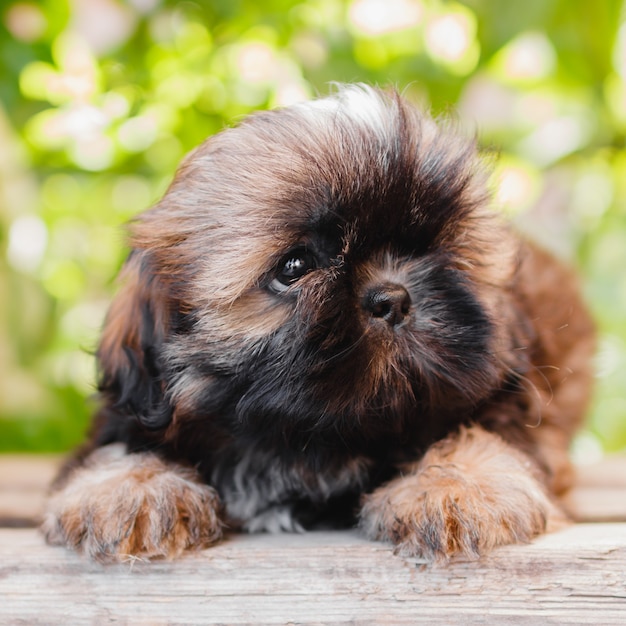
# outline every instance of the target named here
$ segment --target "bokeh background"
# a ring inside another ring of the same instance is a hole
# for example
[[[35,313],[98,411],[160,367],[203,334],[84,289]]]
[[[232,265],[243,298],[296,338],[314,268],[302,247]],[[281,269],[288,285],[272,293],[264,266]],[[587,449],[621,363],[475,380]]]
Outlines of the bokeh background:
[[[436,113],[453,113],[470,132],[478,132],[485,150],[499,154],[492,181],[496,205],[542,243],[580,268],[584,289],[601,328],[597,367],[598,389],[587,427],[573,447],[578,460],[587,461],[626,445],[626,9],[623,0],[438,1],[434,0],[206,0],[174,2],[163,0],[44,0],[3,2],[0,8],[0,451],[62,451],[74,445],[84,436],[96,374],[92,352],[125,252],[123,223],[160,197],[181,157],[200,141],[253,110],[283,105],[330,91],[330,81],[358,81],[395,86]]]

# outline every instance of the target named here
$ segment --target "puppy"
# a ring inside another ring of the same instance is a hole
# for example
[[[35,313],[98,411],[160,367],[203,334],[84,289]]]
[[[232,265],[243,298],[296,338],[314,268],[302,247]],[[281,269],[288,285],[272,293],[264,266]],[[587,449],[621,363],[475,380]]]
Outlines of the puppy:
[[[184,160],[163,200],[131,223],[131,253],[123,270],[121,288],[108,313],[98,351],[100,404],[89,441],[67,465],[53,486],[42,528],[49,543],[67,545],[99,561],[175,556],[219,541],[226,529],[275,532],[358,524],[367,537],[394,543],[400,553],[442,562],[458,552],[473,558],[498,545],[531,540],[562,517],[555,500],[572,480],[566,449],[588,403],[594,327],[579,297],[574,277],[554,259],[514,233],[489,206],[485,169],[473,145],[446,123],[437,123],[399,97],[364,86],[345,86],[329,98],[254,115],[205,142]]]

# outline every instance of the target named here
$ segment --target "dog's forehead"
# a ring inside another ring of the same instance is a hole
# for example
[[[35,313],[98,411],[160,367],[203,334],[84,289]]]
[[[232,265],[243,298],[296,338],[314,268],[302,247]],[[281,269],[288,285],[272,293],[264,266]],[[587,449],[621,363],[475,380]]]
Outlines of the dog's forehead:
[[[255,114],[208,140],[184,161],[157,214],[160,226],[157,232],[186,243],[175,248],[188,250],[188,257],[201,258],[215,283],[214,289],[225,294],[225,299],[240,293],[274,267],[291,248],[314,234],[329,253],[340,252],[347,246],[367,252],[384,247],[385,242],[407,242],[406,249],[431,241],[449,226],[467,219],[485,199],[483,179],[479,176],[474,143],[443,127],[396,95],[361,86],[350,86],[327,98]],[[224,272],[216,278],[213,267],[238,267],[238,274]]]
[[[251,116],[237,127],[219,135],[207,144],[214,193],[220,194],[238,220],[243,212],[252,212],[277,233],[297,232],[309,228],[328,228],[334,224],[347,227],[352,231],[371,229],[373,223],[382,228],[430,218],[439,219],[437,212],[472,194],[468,182],[476,159],[471,143],[439,128],[428,115],[414,108],[400,98],[365,86],[350,86],[329,97]]]

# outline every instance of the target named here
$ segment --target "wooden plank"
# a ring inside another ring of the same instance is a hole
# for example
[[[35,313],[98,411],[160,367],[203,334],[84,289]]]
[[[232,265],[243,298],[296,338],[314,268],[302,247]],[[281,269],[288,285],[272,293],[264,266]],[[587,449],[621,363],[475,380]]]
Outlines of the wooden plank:
[[[46,490],[53,478],[62,460],[58,457],[26,455],[0,455],[0,527],[34,526],[42,511]],[[626,521],[626,456],[614,456],[593,465],[578,468],[576,486],[567,496],[564,502],[573,519],[582,522],[611,522]]]
[[[578,522],[626,522],[626,487],[578,486],[563,497],[563,505],[573,519]]]
[[[0,526],[32,526],[36,525],[43,509],[46,491],[57,472],[62,460],[59,456],[41,455],[1,455],[0,460]]]
[[[189,555],[177,561],[103,566],[89,562],[64,549],[47,547],[35,530],[0,530],[0,623],[5,624],[317,624],[518,624],[624,624],[626,620],[626,524],[591,524],[574,526],[554,534],[541,537],[530,545],[504,547],[478,562],[457,561],[444,568],[428,566],[416,560],[397,557],[388,546],[363,540],[354,532],[324,532],[299,535],[240,535],[205,551]]]
[[[563,499],[563,504],[574,520],[580,522],[613,522],[626,521],[626,456],[622,455],[607,456],[601,462],[576,467],[575,486]]]
[[[576,468],[576,484],[585,487],[595,487],[599,486],[617,488],[626,488],[626,455],[622,454],[616,454],[604,457],[601,461],[586,465],[578,465]]]

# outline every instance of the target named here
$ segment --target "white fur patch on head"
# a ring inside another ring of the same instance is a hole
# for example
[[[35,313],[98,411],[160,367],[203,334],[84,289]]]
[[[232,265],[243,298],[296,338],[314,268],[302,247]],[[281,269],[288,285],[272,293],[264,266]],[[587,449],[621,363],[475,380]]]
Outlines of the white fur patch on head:
[[[365,84],[353,84],[349,85],[337,85],[337,93],[327,97],[300,104],[296,106],[304,111],[308,110],[315,113],[322,113],[326,116],[335,117],[345,117],[362,127],[366,131],[374,133],[383,141],[389,136],[397,111],[397,107],[392,99],[387,97],[381,92]]]

